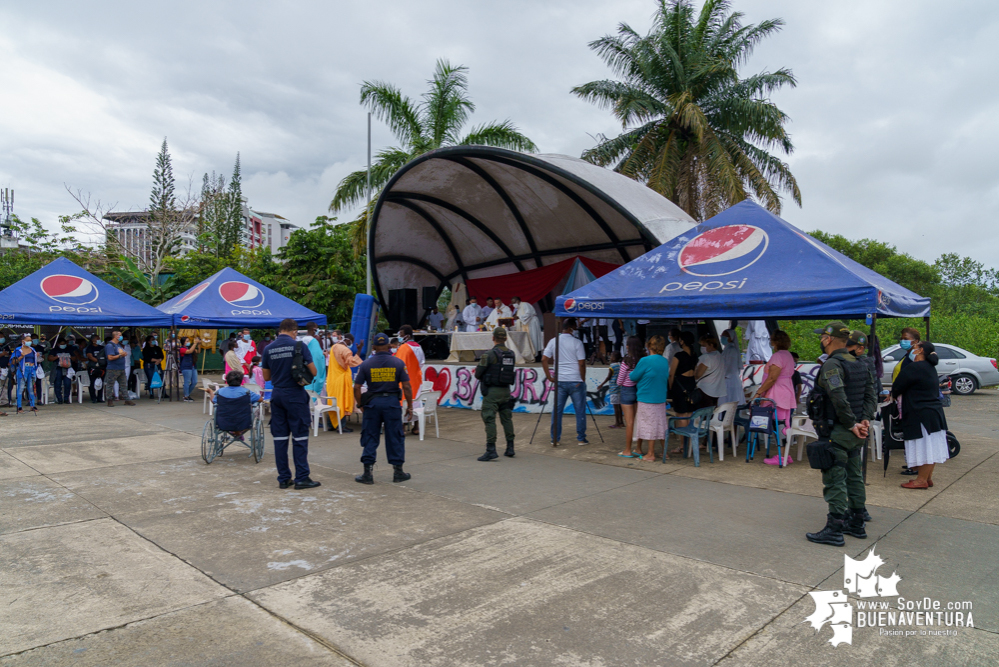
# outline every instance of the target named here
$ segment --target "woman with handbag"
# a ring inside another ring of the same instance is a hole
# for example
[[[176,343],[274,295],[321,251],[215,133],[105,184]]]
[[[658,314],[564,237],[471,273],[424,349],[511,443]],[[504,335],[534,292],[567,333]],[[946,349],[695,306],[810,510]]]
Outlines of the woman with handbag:
[[[939,381],[936,370],[939,359],[932,344],[927,341],[913,343],[908,356],[911,361],[899,373],[892,385],[892,399],[901,398],[901,419],[908,468],[918,470],[916,479],[900,484],[904,489],[927,489],[933,486],[932,475],[935,464],[944,462],[950,458],[947,440],[947,425],[940,397]]]
[[[694,348],[695,342],[693,334],[688,331],[682,331],[679,335],[680,350],[675,354],[670,364],[668,384],[669,398],[676,417],[686,417],[690,416],[700,401],[696,387],[695,372],[697,365],[697,353]],[[676,426],[687,426],[687,420],[676,421]]]
[[[35,392],[34,383],[39,357],[33,347],[32,334],[23,334],[20,347],[14,350],[10,359],[9,367],[16,373],[16,402],[17,414],[22,414],[22,394],[26,388],[31,412],[38,413],[35,403]]]

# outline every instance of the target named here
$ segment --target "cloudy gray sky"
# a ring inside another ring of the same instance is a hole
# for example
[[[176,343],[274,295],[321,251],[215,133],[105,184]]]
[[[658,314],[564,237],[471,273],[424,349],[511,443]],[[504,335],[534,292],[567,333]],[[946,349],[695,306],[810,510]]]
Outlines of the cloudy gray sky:
[[[569,95],[572,86],[610,74],[586,45],[625,21],[644,33],[655,9],[652,0],[505,0],[424,0],[353,2],[198,2],[159,3],[0,2],[0,96],[0,184],[17,190],[16,212],[54,224],[56,216],[78,209],[63,183],[130,210],[147,206],[155,155],[164,136],[168,137],[179,181],[214,170],[229,174],[236,152],[241,151],[245,194],[253,208],[280,213],[302,225],[324,213],[339,179],[366,162],[365,112],[358,104],[359,84],[366,79],[389,80],[416,98],[439,57],[469,66],[471,94],[478,107],[472,123],[510,118],[545,151],[578,156],[597,133],[614,134],[621,129],[609,114]],[[782,16],[785,30],[760,47],[744,71],[792,67],[800,85],[774,98],[789,115],[796,152],[788,159],[803,191],[803,207],[786,206],[783,216],[798,227],[882,239],[927,261],[952,250],[997,267],[999,191],[994,155],[999,154],[999,89],[994,85],[999,56],[993,42],[999,30],[999,2],[971,2],[734,0],[749,22]],[[375,123],[374,148],[393,143],[389,131]]]

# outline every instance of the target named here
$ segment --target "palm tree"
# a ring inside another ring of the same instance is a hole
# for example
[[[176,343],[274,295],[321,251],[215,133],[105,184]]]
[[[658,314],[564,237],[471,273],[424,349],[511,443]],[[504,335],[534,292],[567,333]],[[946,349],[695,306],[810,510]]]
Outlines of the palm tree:
[[[617,138],[601,137],[597,146],[584,152],[582,158],[640,180],[681,207],[697,220],[703,220],[752,195],[772,212],[780,213],[782,189],[800,206],[802,196],[787,164],[770,152],[776,149],[790,155],[794,148],[784,126],[789,119],[768,97],[784,86],[796,86],[792,72],[785,68],[740,78],[737,67],[745,63],[758,43],[781,28],[781,18],[743,27],[740,13],[730,13],[727,0],[706,0],[698,15],[689,0],[660,0],[651,31],[643,37],[626,24],[620,24],[617,36],[606,36],[589,44],[621,79],[596,81],[573,88],[574,95],[611,109],[625,129]]]
[[[361,104],[368,107],[378,119],[387,123],[401,145],[384,149],[377,153],[371,167],[371,189],[376,194],[401,167],[419,155],[444,146],[461,145],[487,145],[522,151],[536,151],[538,147],[509,121],[488,123],[472,128],[469,134],[459,135],[475,107],[467,93],[467,67],[450,65],[447,60],[439,60],[427,91],[417,104],[396,87],[384,82],[364,82],[361,88]],[[365,201],[368,171],[360,170],[350,174],[341,181],[329,208],[331,212],[337,212]],[[370,211],[366,208],[355,222],[353,244],[358,252],[366,246],[367,220]]]

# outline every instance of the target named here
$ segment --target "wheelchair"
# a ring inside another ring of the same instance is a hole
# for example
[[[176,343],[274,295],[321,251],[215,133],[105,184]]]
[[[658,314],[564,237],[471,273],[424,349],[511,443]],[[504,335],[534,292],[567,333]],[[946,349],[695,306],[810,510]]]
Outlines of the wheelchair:
[[[248,447],[255,463],[259,463],[264,454],[265,438],[262,409],[262,401],[255,406],[251,405],[251,397],[249,393],[237,398],[227,398],[220,396],[212,419],[204,427],[201,446],[202,458],[208,465],[218,456],[222,456],[225,449],[232,444]],[[233,433],[243,431],[241,441]]]

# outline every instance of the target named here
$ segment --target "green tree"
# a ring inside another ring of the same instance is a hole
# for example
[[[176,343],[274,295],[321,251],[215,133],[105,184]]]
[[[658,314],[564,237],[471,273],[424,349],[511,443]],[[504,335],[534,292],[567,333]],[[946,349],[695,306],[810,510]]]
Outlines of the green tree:
[[[468,96],[467,67],[453,66],[447,60],[439,60],[429,86],[419,102],[415,102],[391,84],[379,81],[363,82],[360,103],[370,109],[378,119],[386,122],[401,145],[383,149],[376,155],[371,168],[371,193],[379,192],[400,168],[419,155],[444,146],[463,145],[487,145],[521,151],[536,151],[538,147],[509,121],[487,123],[474,127],[464,136],[461,131],[476,107]],[[350,174],[341,181],[328,209],[335,213],[364,202],[367,192],[367,170],[359,170]],[[369,213],[367,208],[353,224],[353,243],[357,253],[366,246],[367,217]]]
[[[698,220],[704,220],[752,195],[773,213],[781,212],[781,190],[789,193],[796,204],[802,204],[799,188],[786,163],[772,153],[776,150],[790,155],[794,148],[785,127],[788,117],[770,99],[771,94],[784,87],[797,85],[791,70],[785,68],[741,78],[738,71],[761,41],[781,29],[782,19],[767,20],[755,25],[742,25],[742,13],[730,13],[730,3],[724,0],[707,0],[697,14],[689,0],[659,0],[653,28],[643,37],[626,24],[620,24],[617,35],[608,35],[589,44],[620,79],[595,81],[572,88],[573,94],[611,110],[625,129],[621,135],[608,139],[603,137],[595,147],[584,152],[582,158],[644,182]]]
[[[355,295],[365,290],[365,256],[354,254],[351,242],[351,230],[348,225],[334,223],[337,219],[319,215],[309,229],[298,229],[291,234],[287,243],[278,254],[279,263],[275,265],[276,271],[261,281],[304,306],[327,316],[331,326],[340,326],[349,323]]]
[[[243,198],[241,188],[241,175],[240,154],[237,152],[233,173],[230,179],[227,197],[229,209],[228,217],[225,225],[219,229],[217,242],[221,248],[232,248],[240,243],[244,227],[243,210]]]
[[[198,210],[198,231],[199,247],[202,251],[211,252],[217,257],[224,257],[231,246],[225,245],[224,239],[229,221],[230,209],[225,177],[214,172],[210,175],[206,172],[203,177],[202,187]]]
[[[132,259],[124,258],[122,262],[123,266],[113,266],[109,267],[110,272],[117,277],[124,289],[138,299],[148,304],[156,306],[166,301],[180,293],[177,282],[173,276],[168,277],[164,280],[151,281],[148,275],[142,271]]]

